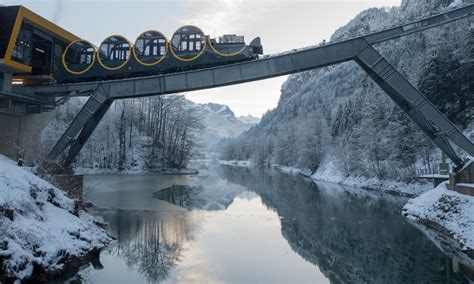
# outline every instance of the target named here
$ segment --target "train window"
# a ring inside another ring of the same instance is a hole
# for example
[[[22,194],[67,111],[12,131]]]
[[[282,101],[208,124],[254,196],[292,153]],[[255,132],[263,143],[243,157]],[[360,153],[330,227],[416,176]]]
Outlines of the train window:
[[[165,36],[161,33],[157,31],[148,31],[143,33],[138,37],[136,41],[133,49],[135,58],[138,62],[144,65],[154,65],[160,63],[164,56],[167,52],[167,40]]]
[[[121,36],[110,36],[102,42],[99,48],[98,54],[98,58],[100,65],[106,69],[112,70],[116,70],[121,68],[127,63],[130,58],[131,49],[131,45],[127,39]]]
[[[193,26],[184,26],[177,30],[173,35],[171,42],[171,50],[174,56],[179,59],[184,61],[188,61],[193,60],[199,57],[202,53],[204,49],[205,44],[205,36],[203,32],[198,28]]]
[[[180,51],[187,51],[188,49],[188,43],[187,41],[183,41],[182,40],[181,45]]]
[[[18,34],[17,40],[14,47],[12,57],[15,61],[22,63],[26,65],[31,66],[32,60],[32,47],[31,43],[32,39],[32,31],[28,29],[21,28]]]
[[[95,60],[95,49],[93,45],[86,41],[80,40],[70,44],[66,49],[63,55],[63,64],[66,70],[74,74],[81,74],[85,72],[91,68]]]

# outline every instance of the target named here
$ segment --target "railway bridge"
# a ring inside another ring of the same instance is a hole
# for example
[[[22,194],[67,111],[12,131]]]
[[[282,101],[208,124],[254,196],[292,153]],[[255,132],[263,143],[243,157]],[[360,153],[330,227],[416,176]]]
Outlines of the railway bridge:
[[[465,164],[464,155],[474,156],[474,144],[388,61],[373,46],[379,43],[402,37],[472,16],[474,11],[474,3],[463,7],[377,32],[354,38],[293,50],[279,54],[262,56],[257,59],[195,70],[122,79],[59,84],[19,85],[12,86],[11,93],[30,98],[36,98],[83,95],[90,97],[68,128],[50,152],[47,159],[53,161],[69,148],[64,165],[71,164],[110,107],[114,100],[179,93],[237,84],[300,72],[354,60],[407,114],[418,126],[452,161],[460,169]],[[456,151],[452,144],[457,146]]]

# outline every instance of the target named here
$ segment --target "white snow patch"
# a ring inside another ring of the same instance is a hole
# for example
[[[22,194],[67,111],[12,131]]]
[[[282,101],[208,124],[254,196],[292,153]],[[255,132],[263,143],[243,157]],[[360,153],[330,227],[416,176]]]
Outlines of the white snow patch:
[[[474,250],[474,197],[458,193],[454,191],[448,190],[446,181],[434,189],[429,191],[414,199],[411,199],[403,208],[405,216],[415,221],[422,219],[432,221],[447,229],[454,239],[460,243],[463,250]]]
[[[104,247],[110,240],[105,231],[97,226],[94,219],[82,210],[75,214],[75,202],[67,197],[64,193],[49,183],[28,171],[18,166],[11,160],[0,154],[0,257],[0,266],[6,276],[21,280],[27,278],[32,274],[34,265],[38,265],[46,271],[56,271],[62,269],[65,258],[70,256],[79,257],[83,256],[89,252]]]
[[[243,167],[251,167],[254,165],[252,161],[245,160],[241,161],[237,160],[218,160],[219,164],[223,165],[227,165]]]

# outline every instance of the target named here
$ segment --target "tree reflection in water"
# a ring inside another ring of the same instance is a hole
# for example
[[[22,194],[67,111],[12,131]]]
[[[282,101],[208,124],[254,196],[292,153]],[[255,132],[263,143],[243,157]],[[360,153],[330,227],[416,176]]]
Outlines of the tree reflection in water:
[[[340,186],[331,184],[316,184],[300,177],[273,172],[251,169],[222,166],[220,170],[222,177],[233,183],[241,185],[258,194],[265,205],[277,212],[281,219],[282,233],[294,251],[318,267],[332,283],[463,283],[468,281],[460,274],[453,272],[451,260],[438,250],[434,244],[420,232],[407,223],[400,213],[400,209],[407,200],[356,189],[347,190]]]
[[[158,282],[166,278],[170,270],[180,261],[183,245],[193,239],[193,235],[197,228],[196,223],[188,213],[180,211],[171,213],[151,211],[140,211],[119,210],[99,212],[100,214],[109,225],[109,232],[117,238],[116,244],[106,249],[110,254],[124,259],[128,267],[135,269],[151,283]]]

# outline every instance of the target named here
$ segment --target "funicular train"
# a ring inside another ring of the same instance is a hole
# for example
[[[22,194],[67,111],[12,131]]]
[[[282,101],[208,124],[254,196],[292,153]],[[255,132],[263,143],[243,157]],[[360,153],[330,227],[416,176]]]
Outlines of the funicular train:
[[[242,36],[230,35],[225,35],[219,38],[219,41],[212,39],[195,26],[185,26],[178,29],[173,35],[170,42],[160,31],[148,31],[141,34],[132,45],[124,36],[117,35],[111,36],[104,40],[97,49],[90,43],[83,40],[75,41],[68,45],[63,53],[61,66],[55,74],[55,79],[59,81],[78,81],[108,78],[116,78],[148,75],[202,68],[235,62],[255,59],[263,51],[259,38],[255,38],[250,44],[246,45]]]
[[[16,81],[25,84],[37,84],[78,82],[104,80],[153,75],[166,73],[205,68],[225,64],[256,59],[263,51],[260,38],[256,38],[246,45],[243,36],[231,35],[225,35],[216,39],[212,38],[197,27],[188,25],[180,28],[168,40],[165,35],[158,31],[152,30],[141,33],[133,44],[124,37],[119,35],[109,36],[97,47],[85,40],[79,38],[21,6],[0,7],[0,71],[12,72]]]

